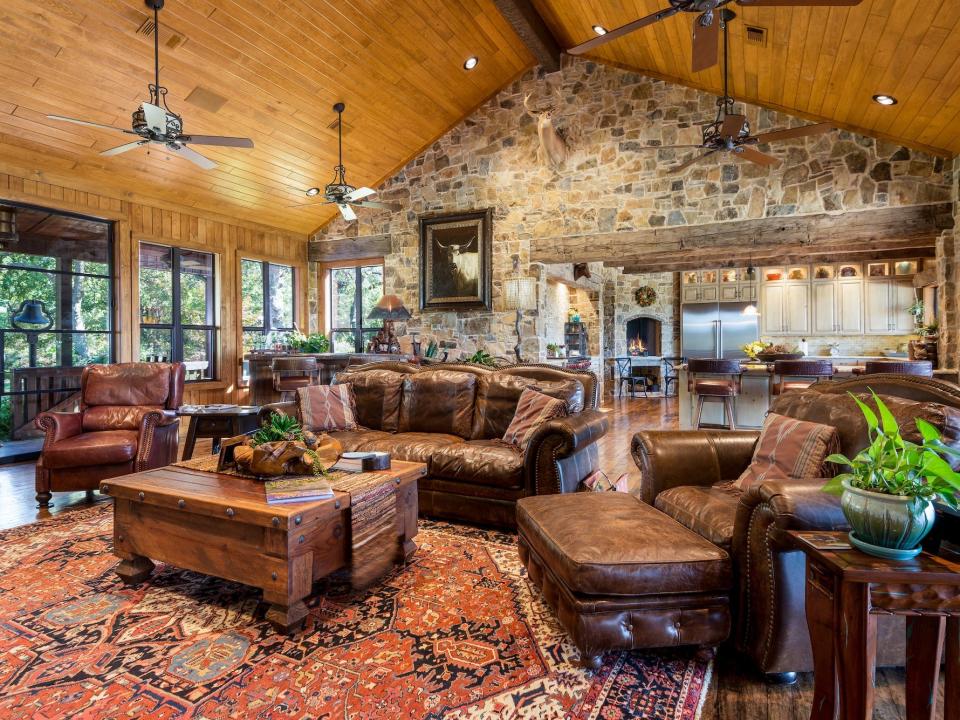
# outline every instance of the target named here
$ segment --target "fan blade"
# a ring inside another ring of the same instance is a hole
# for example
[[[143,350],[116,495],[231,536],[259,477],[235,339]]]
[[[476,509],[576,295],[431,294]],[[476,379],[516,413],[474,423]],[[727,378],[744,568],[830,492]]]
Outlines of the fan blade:
[[[80,125],[104,129],[113,130],[129,134],[137,134],[130,130],[95,122],[82,120],[64,116],[48,114],[47,118],[55,120],[68,122]]]
[[[365,198],[376,194],[376,191],[366,187],[360,187],[344,196],[344,199],[351,202]]]
[[[750,146],[740,146],[732,152],[734,155],[757,164],[768,166],[778,165],[781,161],[777,158],[761,152]]]
[[[677,149],[702,148],[702,144],[690,144],[688,145],[646,146],[636,149],[637,152],[642,151],[662,150]]]
[[[142,103],[142,107],[145,120],[149,128],[155,132],[162,135],[166,133],[167,125],[166,119],[167,115],[166,111],[161,107],[148,103]]]
[[[829,123],[820,123],[794,128],[790,128],[761,134],[755,137],[758,143],[766,143],[789,139],[811,136],[824,133],[834,129],[833,125]]]
[[[713,155],[716,151],[711,150],[704,154],[697,156],[678,166],[670,168],[670,173],[675,174],[684,170],[704,159]]]
[[[383,209],[393,211],[397,210],[396,206],[384,203],[372,201],[365,201],[361,202],[353,202],[349,203],[357,207],[367,207],[379,209]]]
[[[746,121],[746,117],[742,115],[726,115],[720,130],[720,135],[725,138],[729,138],[738,137]]]
[[[186,146],[169,143],[166,146],[167,149],[189,160],[204,169],[208,170],[216,168],[217,164],[197,152]]]
[[[804,6],[823,7],[852,7],[860,4],[863,0],[736,0],[738,4],[745,6],[767,7],[788,6],[793,6],[800,7]]]
[[[140,140],[112,148],[101,152],[100,155],[105,156],[114,156],[123,153],[149,143],[149,140]]]
[[[700,15],[694,20],[693,27],[692,72],[699,72],[707,69],[717,64],[720,32],[720,25],[719,10],[712,15],[712,19],[709,25],[703,25],[702,21],[706,18],[706,14]]]
[[[593,49],[630,33],[636,30],[677,14],[681,10],[671,7],[636,20],[570,48],[566,52],[572,55],[581,55]]]
[[[349,222],[358,219],[355,213],[349,205],[345,203],[338,203],[337,205],[340,210],[341,214],[345,220]]]
[[[285,207],[290,208],[299,208],[314,207],[322,205],[335,204],[331,201],[315,201],[317,202],[289,205]]]
[[[214,146],[249,148],[253,148],[254,144],[252,140],[248,138],[218,136],[196,135],[182,135],[177,138],[178,142]]]

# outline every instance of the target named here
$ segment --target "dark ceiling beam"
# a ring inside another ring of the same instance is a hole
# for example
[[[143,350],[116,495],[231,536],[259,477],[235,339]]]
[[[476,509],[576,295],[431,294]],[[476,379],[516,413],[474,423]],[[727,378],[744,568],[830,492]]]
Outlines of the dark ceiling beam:
[[[536,58],[538,62],[548,74],[560,70],[562,52],[556,39],[532,4],[531,0],[493,0],[502,15],[512,26],[517,34]]]
[[[354,237],[339,237],[321,240],[311,240],[308,244],[308,260],[312,262],[327,262],[382,257],[391,253],[391,240],[389,235],[371,235]]]

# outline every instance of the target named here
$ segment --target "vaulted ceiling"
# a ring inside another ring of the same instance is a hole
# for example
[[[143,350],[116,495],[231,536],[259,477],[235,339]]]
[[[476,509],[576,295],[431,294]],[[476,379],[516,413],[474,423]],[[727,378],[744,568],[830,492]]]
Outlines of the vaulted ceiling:
[[[102,157],[97,153],[130,140],[118,133],[48,120],[48,112],[129,128],[131,112],[145,99],[153,70],[152,38],[138,32],[151,14],[141,0],[1,0],[0,5],[0,168],[16,169],[78,188],[131,199],[167,201],[301,232],[313,230],[337,212],[328,205],[293,210],[287,206],[305,202],[304,189],[331,182],[337,149],[334,102],[346,102],[344,150],[349,183],[374,186],[534,62],[534,58],[489,0],[168,0],[161,14],[161,82],[169,88],[168,105],[184,117],[185,132],[253,137],[255,150],[197,147],[220,165],[209,172],[159,150],[138,149],[116,157]],[[477,68],[467,73],[461,65],[471,54],[482,58]]]
[[[738,99],[811,118],[833,121],[840,126],[942,154],[960,155],[960,0],[865,0],[855,7],[749,7],[730,4],[739,17],[730,24],[732,94]],[[601,46],[587,56],[719,94],[722,87],[721,65],[698,73],[691,72],[691,14],[682,13]],[[534,0],[534,4],[562,47],[569,47],[594,37],[593,24],[611,29],[669,6],[668,0]],[[766,29],[765,47],[745,41],[746,26]],[[874,94],[892,94],[900,103],[885,108],[871,101]]]

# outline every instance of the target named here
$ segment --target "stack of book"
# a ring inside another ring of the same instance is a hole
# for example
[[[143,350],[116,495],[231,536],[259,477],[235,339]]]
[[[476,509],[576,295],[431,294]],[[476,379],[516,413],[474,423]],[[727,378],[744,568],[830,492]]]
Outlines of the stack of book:
[[[391,458],[389,453],[379,451],[342,453],[337,462],[328,469],[335,471],[342,471],[354,473],[378,471],[389,469],[391,465]]]
[[[335,495],[328,479],[321,477],[301,477],[299,478],[280,478],[265,482],[266,499],[268,504],[277,504],[316,501],[331,498]]]

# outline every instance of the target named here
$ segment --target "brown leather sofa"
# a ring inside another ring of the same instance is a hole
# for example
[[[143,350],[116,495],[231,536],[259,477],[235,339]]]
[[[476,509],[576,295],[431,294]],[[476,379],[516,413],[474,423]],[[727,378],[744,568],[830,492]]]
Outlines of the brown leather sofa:
[[[749,465],[759,431],[696,430],[692,431],[643,431],[634,435],[631,452],[641,472],[641,498],[731,554],[735,573],[733,642],[772,680],[791,681],[795,672],[813,669],[805,612],[805,557],[786,541],[787,530],[847,529],[838,498],[821,492],[822,482],[768,481],[741,494],[727,486]],[[866,425],[853,400],[845,393],[867,393],[871,388],[887,400],[907,437],[907,430],[915,434],[913,417],[923,417],[944,430],[944,440],[960,447],[960,389],[955,385],[921,377],[883,374],[849,380],[821,382],[802,392],[786,393],[775,400],[771,412],[838,427],[842,451],[851,457],[867,444]],[[878,642],[878,662],[889,667],[903,664],[905,646],[902,618],[880,618]]]
[[[174,411],[182,404],[185,367],[182,363],[123,363],[107,365],[91,365],[84,368],[81,377],[81,402],[79,412],[43,412],[35,418],[35,425],[45,433],[41,455],[36,467],[36,497],[41,507],[48,507],[54,491],[93,490],[104,479],[164,466],[176,461],[178,443],[179,421]]]
[[[336,376],[334,383],[350,383],[356,397],[358,430],[330,433],[342,443],[345,451],[389,451],[395,459],[427,463],[429,473],[419,481],[419,505],[422,515],[511,528],[516,526],[515,503],[520,498],[531,495],[576,491],[580,481],[597,469],[598,455],[595,441],[607,432],[607,417],[598,411],[598,383],[593,373],[541,365],[516,365],[494,368],[469,363],[433,365],[426,368],[402,362],[380,362],[350,367]],[[501,440],[515,412],[520,393],[529,385],[567,401],[571,416],[548,421],[531,440],[525,452]],[[262,419],[276,411],[294,415],[296,403],[275,403],[260,410]]]

